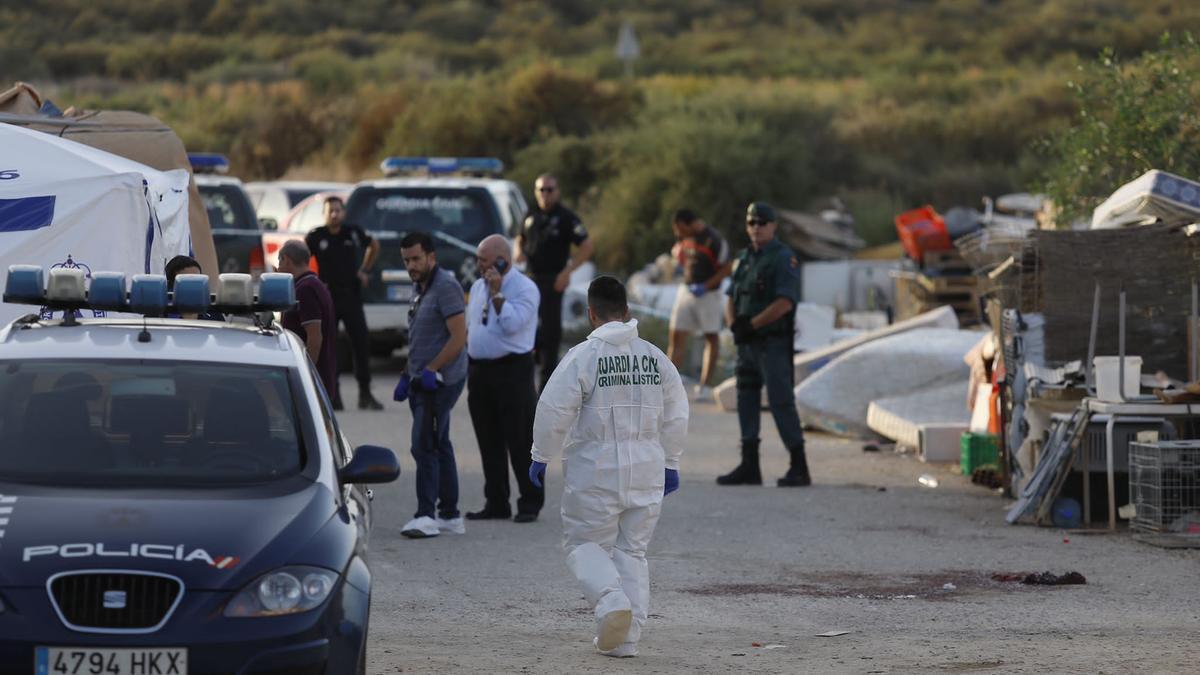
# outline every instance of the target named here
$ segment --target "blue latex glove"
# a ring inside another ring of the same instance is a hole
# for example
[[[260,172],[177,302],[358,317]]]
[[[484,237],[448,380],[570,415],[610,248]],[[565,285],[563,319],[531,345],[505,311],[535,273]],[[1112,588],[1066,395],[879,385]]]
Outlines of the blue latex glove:
[[[434,392],[438,387],[439,383],[437,377],[437,373],[427,368],[421,372],[421,388],[427,392]]]
[[[664,497],[678,490],[679,488],[679,475],[678,470],[670,469],[665,469]]]
[[[688,286],[689,291],[696,297],[700,297],[704,295],[708,290],[705,284],[701,283],[695,283]]]
[[[538,488],[543,488],[544,479],[547,466],[547,464],[542,462],[533,461],[530,466],[528,474],[530,480],[533,485]]]
[[[393,392],[393,401],[402,402],[408,398],[410,390],[411,381],[410,377],[406,372],[400,379]]]

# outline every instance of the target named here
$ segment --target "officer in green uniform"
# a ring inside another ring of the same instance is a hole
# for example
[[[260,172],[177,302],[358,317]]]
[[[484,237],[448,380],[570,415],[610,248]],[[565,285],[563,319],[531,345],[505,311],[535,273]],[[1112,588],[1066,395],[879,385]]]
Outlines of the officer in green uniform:
[[[736,376],[738,416],[741,433],[741,464],[729,474],[717,478],[719,485],[762,484],[759,457],[762,388],[765,383],[771,413],[791,460],[790,469],[776,484],[782,487],[797,487],[811,484],[805,453],[804,436],[794,400],[793,385],[794,376],[793,357],[795,307],[799,297],[799,263],[793,252],[776,238],[777,218],[774,208],[763,202],[754,202],[747,208],[746,227],[751,245],[738,256],[726,302],[726,318],[732,329],[737,350]]]

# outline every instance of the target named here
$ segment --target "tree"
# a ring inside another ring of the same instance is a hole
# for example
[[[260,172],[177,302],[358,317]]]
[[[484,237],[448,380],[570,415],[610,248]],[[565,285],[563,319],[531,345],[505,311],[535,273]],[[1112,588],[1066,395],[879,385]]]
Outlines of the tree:
[[[1123,63],[1108,49],[1095,63],[1081,68],[1081,79],[1068,84],[1079,108],[1073,125],[1040,143],[1045,163],[1042,173],[1042,188],[1059,208],[1058,220],[1061,225],[1090,217],[1091,210],[1122,184],[1153,168],[1200,179],[1200,146],[1195,142],[1200,129],[1200,82],[1196,75],[1196,66],[1200,61],[1200,47],[1190,35],[1176,41],[1164,35],[1159,50],[1147,52],[1129,63]]]

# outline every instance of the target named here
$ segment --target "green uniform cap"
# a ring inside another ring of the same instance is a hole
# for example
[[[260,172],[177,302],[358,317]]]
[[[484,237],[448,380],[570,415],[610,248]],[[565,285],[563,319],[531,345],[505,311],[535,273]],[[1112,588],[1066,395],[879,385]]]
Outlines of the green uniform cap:
[[[765,202],[753,202],[748,206],[746,214],[747,218],[756,218],[768,222],[777,222],[777,215],[775,209],[769,204]]]

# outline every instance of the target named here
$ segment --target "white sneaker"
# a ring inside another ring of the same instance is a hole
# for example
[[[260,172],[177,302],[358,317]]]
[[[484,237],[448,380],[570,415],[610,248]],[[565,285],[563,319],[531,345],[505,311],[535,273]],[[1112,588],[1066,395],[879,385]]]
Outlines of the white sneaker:
[[[609,612],[600,618],[596,647],[604,653],[615,649],[623,643],[632,623],[632,611],[628,609],[622,609]]]
[[[437,518],[436,523],[440,532],[450,534],[460,535],[465,534],[465,522],[463,516],[448,519]]]
[[[402,535],[409,538],[423,538],[436,537],[440,532],[438,522],[427,516],[422,516],[410,520],[401,530]]]
[[[713,400],[712,388],[705,385],[696,385],[693,390],[693,400],[700,402],[708,402]]]
[[[636,657],[638,654],[636,643],[629,642],[625,642],[619,645],[615,649],[605,651],[599,649],[599,637],[593,639],[594,646],[599,653],[606,656],[621,658]]]

